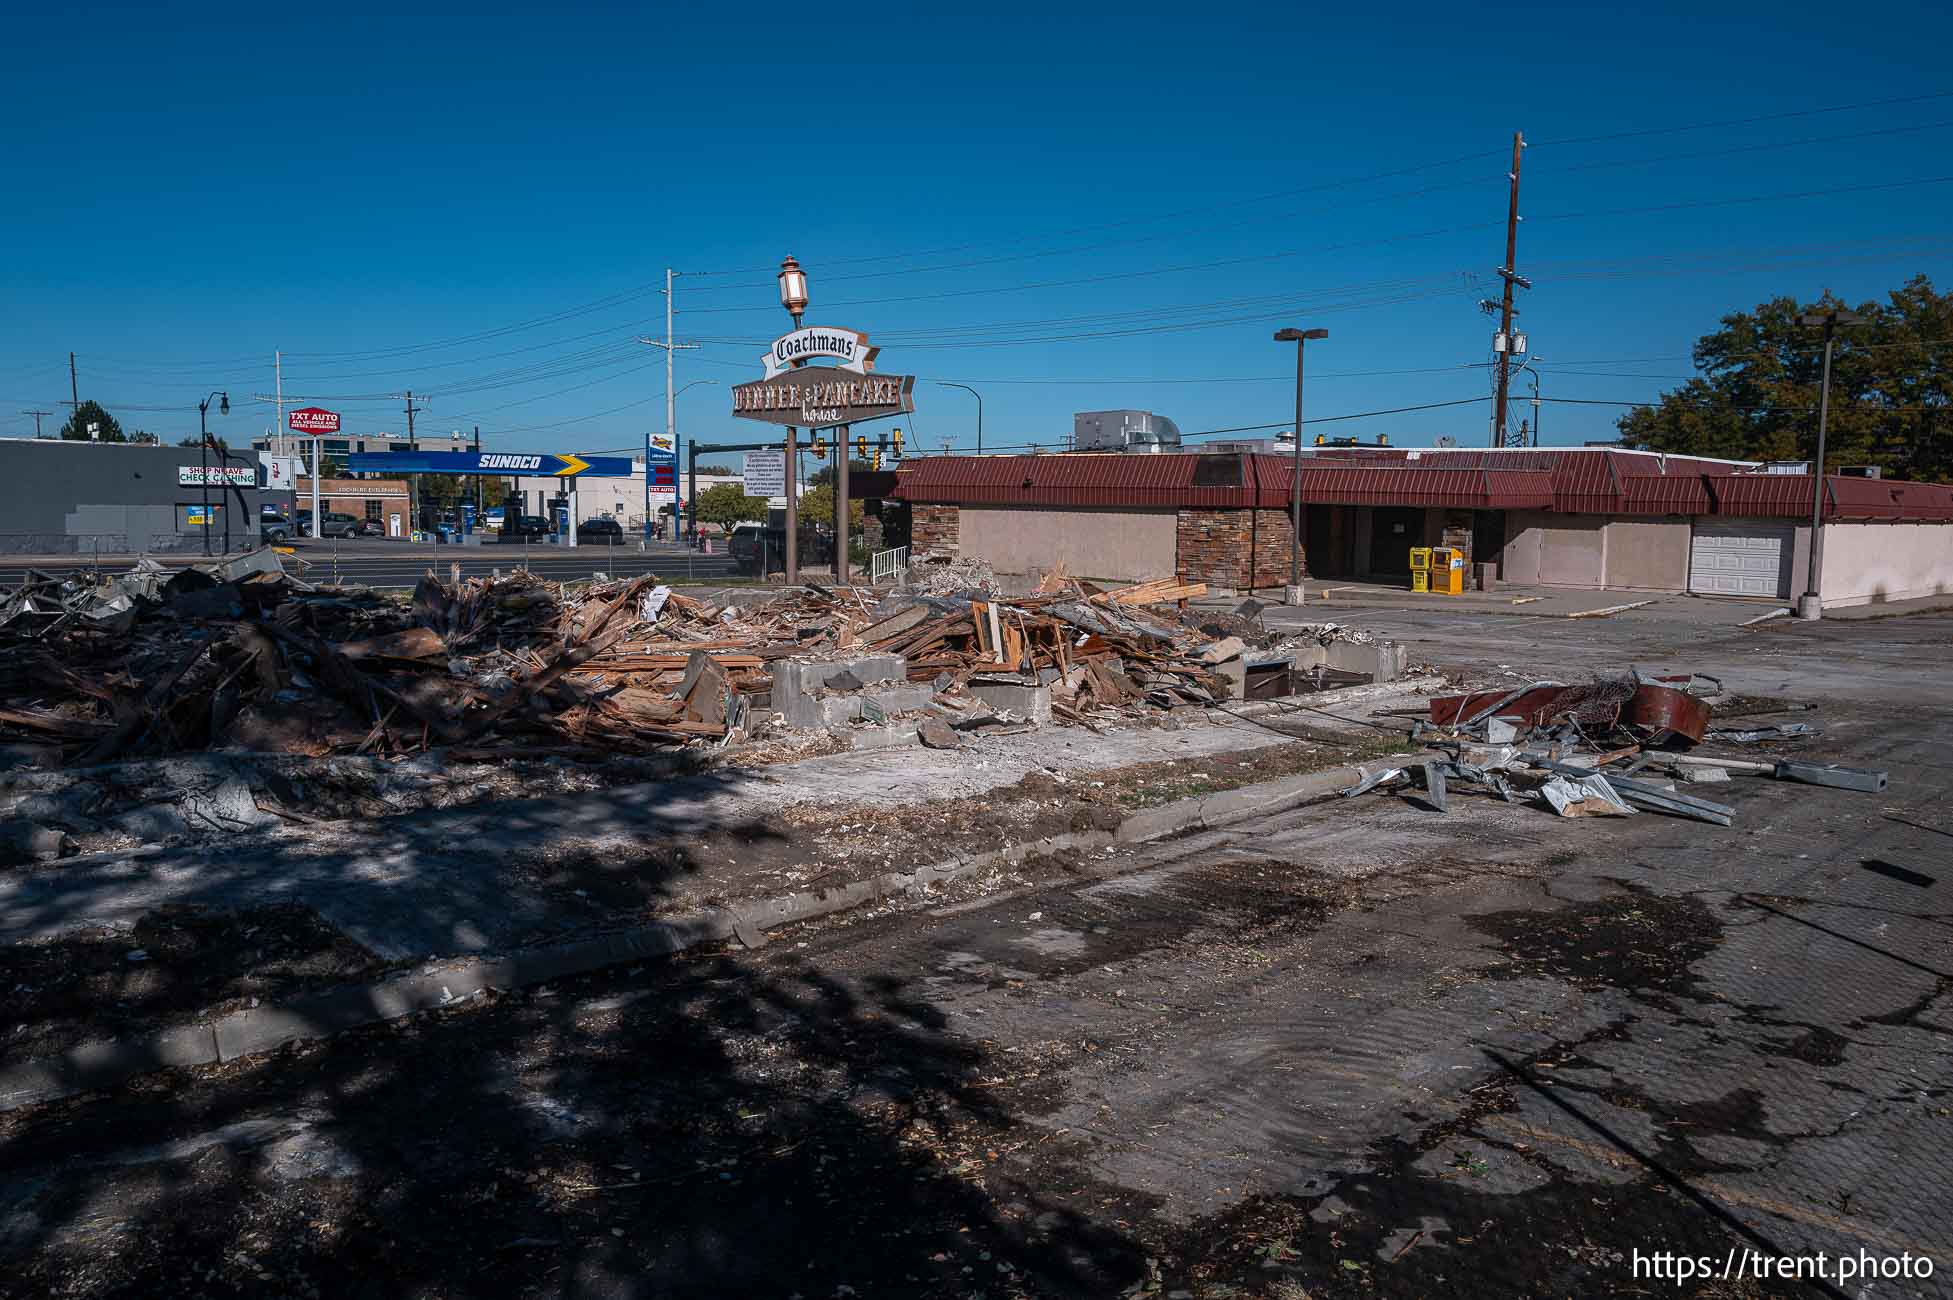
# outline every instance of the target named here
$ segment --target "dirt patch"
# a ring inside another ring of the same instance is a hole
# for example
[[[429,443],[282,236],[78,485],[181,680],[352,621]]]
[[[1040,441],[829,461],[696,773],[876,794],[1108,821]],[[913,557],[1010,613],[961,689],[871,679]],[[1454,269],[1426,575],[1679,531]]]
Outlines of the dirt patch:
[[[1482,972],[1500,979],[1555,978],[1590,987],[1609,985],[1637,998],[1671,995],[1696,998],[1693,965],[1721,942],[1722,925],[1707,906],[1693,897],[1670,897],[1632,888],[1601,900],[1548,911],[1515,910],[1469,917],[1473,927],[1502,941],[1506,961]]]
[[[800,803],[711,834],[678,841],[637,837],[532,854],[506,869],[513,887],[632,915],[676,911],[777,892],[833,888],[876,875],[1068,833],[1115,830],[1128,811],[1372,757],[1360,746],[1295,742],[1234,754],[1146,762],[1112,769],[1041,770],[980,796],[893,805]]]
[[[0,1021],[9,1027],[0,1041],[0,1065],[52,1054],[86,1041],[189,1022],[298,991],[372,977],[385,967],[377,957],[321,920],[310,908],[295,903],[224,912],[174,905],[147,914],[127,933],[97,928],[47,942],[14,944],[0,949]]]

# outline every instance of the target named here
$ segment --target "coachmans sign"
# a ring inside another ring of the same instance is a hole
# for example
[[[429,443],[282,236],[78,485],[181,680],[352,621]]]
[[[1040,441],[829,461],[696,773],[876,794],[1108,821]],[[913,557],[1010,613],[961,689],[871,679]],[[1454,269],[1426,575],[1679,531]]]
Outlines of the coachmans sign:
[[[856,423],[913,412],[913,376],[860,373],[829,367],[803,367],[777,376],[732,387],[734,416],[809,429]]]
[[[842,369],[864,374],[872,370],[879,349],[868,345],[866,335],[855,331],[825,327],[806,327],[777,338],[763,359],[766,379],[774,378],[796,364],[818,357],[833,358]]]

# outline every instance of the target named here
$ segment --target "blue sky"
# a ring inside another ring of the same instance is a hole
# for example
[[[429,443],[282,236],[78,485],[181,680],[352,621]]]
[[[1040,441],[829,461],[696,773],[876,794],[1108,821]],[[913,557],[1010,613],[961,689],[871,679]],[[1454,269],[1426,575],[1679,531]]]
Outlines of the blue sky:
[[[771,271],[789,251],[809,269],[813,322],[869,331],[884,370],[922,376],[911,434],[929,449],[972,444],[974,402],[928,379],[964,381],[983,391],[987,446],[1060,442],[1078,409],[1149,407],[1196,433],[1287,419],[1293,354],[1269,337],[1283,323],[1331,330],[1310,352],[1310,418],[1484,398],[1491,323],[1474,306],[1497,289],[1511,132],[1527,132],[1519,264],[1535,281],[1521,314],[1550,398],[1643,401],[1687,376],[1689,344],[1723,313],[1780,293],[1874,296],[1920,271],[1953,282],[1953,183],[1953,144],[1952,15],[1943,5],[1894,3],[1871,25],[1834,5],[1400,7],[1192,6],[914,8],[749,6],[678,15],[652,7],[41,7],[13,15],[0,115],[8,194],[0,213],[0,433],[19,435],[68,395],[67,352],[79,354],[80,388],[136,428],[194,432],[198,397],[227,387],[235,413],[212,426],[238,440],[271,425],[272,352],[285,352],[287,390],[343,412],[350,431],[400,430],[400,391],[429,394],[423,430],[475,426],[492,449],[603,450],[637,444],[664,420],[662,360],[632,336],[662,329],[662,269],[678,267],[679,376],[679,429],[690,438],[749,438],[762,427],[732,418],[726,385],[758,376],[764,342],[785,329]],[[1489,405],[1481,402],[1320,425],[1320,432],[1483,445]],[[1609,437],[1618,406],[1547,403],[1547,442]]]

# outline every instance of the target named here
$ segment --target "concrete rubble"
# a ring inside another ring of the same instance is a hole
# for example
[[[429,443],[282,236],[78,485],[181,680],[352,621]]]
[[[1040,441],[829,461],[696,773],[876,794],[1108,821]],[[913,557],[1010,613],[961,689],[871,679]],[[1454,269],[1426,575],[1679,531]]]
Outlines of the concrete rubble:
[[[425,576],[407,601],[362,588],[312,585],[288,572],[279,553],[266,549],[214,563],[170,569],[149,560],[106,582],[36,580],[12,597],[0,622],[0,774],[0,817],[20,822],[0,855],[18,862],[124,844],[168,842],[374,810],[373,794],[328,765],[518,766],[546,759],[597,771],[661,755],[757,752],[796,735],[828,733],[844,748],[959,748],[968,734],[1076,726],[1098,731],[1171,713],[1401,677],[1403,650],[1328,623],[1277,636],[1249,617],[1193,609],[1207,587],[1171,579],[1115,587],[1049,574],[1033,592],[1003,596],[991,575],[970,565],[940,565],[922,589],[891,593],[813,585],[757,600],[706,601],[674,591],[655,577],[558,585],[520,571],[479,578]],[[408,800],[417,807],[451,802],[474,783],[428,780]],[[320,766],[312,777],[277,767],[283,761]],[[16,778],[57,773],[58,789]]]

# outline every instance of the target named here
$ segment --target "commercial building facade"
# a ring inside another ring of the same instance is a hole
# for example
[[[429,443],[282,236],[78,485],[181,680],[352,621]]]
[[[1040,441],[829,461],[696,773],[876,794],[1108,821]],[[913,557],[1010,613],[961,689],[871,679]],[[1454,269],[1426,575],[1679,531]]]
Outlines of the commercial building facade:
[[[222,549],[227,534],[233,547],[257,540],[262,502],[284,498],[286,493],[266,494],[257,489],[258,465],[248,453],[206,454],[200,448],[42,439],[0,439],[0,552],[11,554],[87,555],[203,551],[207,537],[212,550]]]
[[[380,525],[386,537],[402,537],[412,533],[410,490],[405,480],[395,479],[322,478],[319,485],[321,513],[325,515],[341,514]],[[271,494],[279,506],[296,514],[311,511],[311,478],[298,478],[295,492]],[[295,505],[284,498],[295,497]]]
[[[474,440],[471,434],[418,435],[411,441],[399,433],[378,432],[364,435],[330,435],[317,439],[323,456],[341,458],[354,453],[404,452],[414,450],[433,452],[459,452],[474,449]],[[304,469],[310,470],[314,437],[284,431],[273,431],[251,442],[253,450],[273,455],[300,457]]]
[[[1804,589],[1813,487],[1811,476],[1761,472],[1760,465],[1607,449],[1515,449],[1504,451],[1343,447],[1316,450],[1302,466],[1303,552],[1310,577],[1385,581],[1407,578],[1412,547],[1454,545],[1513,585],[1732,595],[1787,600]],[[1143,457],[1083,455],[925,458],[904,466],[895,494],[911,506],[912,544],[984,559],[1006,573],[1061,566],[1073,574],[1129,581],[1174,576],[1236,590],[1276,586],[1286,580],[1290,551],[1290,458],[1247,453]],[[1827,475],[1819,585],[1826,604],[1846,605],[1953,592],[1953,487]]]

